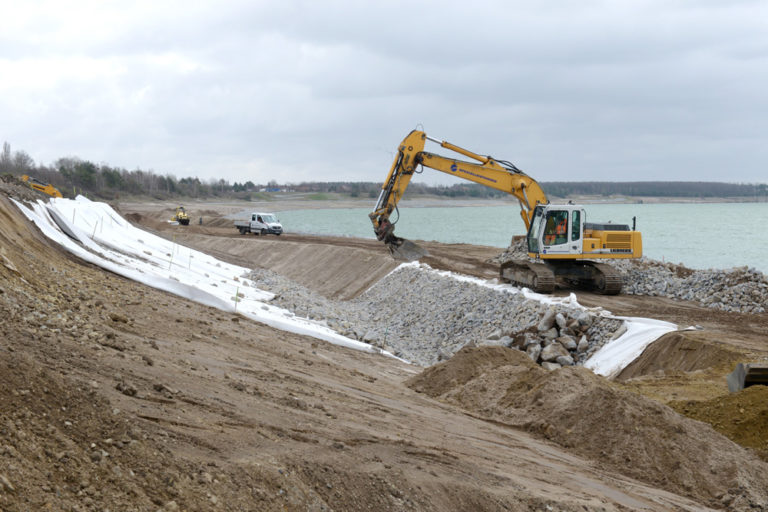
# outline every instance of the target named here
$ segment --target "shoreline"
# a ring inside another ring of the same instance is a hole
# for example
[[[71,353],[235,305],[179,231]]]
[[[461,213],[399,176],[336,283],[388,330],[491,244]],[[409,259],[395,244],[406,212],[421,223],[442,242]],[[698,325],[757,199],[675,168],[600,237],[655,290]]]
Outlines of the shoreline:
[[[116,200],[116,204],[134,211],[147,209],[156,210],[181,204],[188,208],[213,210],[224,215],[235,213],[248,209],[256,211],[275,212],[299,210],[363,208],[373,210],[376,200],[369,198],[332,197],[322,200],[305,198],[300,194],[275,195],[274,199],[253,201],[205,199],[170,199],[166,200],[146,199]],[[555,197],[551,199],[552,204],[565,204],[570,201],[576,204],[590,205],[597,204],[722,204],[745,203],[765,203],[765,201],[723,197],[715,198],[703,198],[627,197],[574,196],[563,198]],[[445,207],[460,208],[465,207],[518,206],[517,202],[512,198],[489,199],[449,198],[427,196],[401,199],[399,206],[405,208],[434,208]]]

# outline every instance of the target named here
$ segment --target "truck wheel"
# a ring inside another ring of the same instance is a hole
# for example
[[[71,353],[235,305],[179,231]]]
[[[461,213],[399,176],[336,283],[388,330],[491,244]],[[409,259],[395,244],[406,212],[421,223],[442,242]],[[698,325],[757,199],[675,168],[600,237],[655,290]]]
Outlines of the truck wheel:
[[[263,237],[264,236],[267,234],[267,230],[263,228],[262,228],[260,233]]]
[[[239,229],[241,235],[245,234],[245,229],[241,227]]]

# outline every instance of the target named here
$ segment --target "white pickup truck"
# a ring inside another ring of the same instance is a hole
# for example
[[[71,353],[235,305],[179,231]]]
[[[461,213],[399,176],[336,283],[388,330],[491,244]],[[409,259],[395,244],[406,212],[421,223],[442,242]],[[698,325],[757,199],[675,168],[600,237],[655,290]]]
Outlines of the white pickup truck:
[[[256,235],[274,234],[280,236],[283,232],[283,228],[274,213],[263,213],[255,212],[251,214],[249,219],[241,220],[235,220],[234,224],[241,234],[253,233]]]

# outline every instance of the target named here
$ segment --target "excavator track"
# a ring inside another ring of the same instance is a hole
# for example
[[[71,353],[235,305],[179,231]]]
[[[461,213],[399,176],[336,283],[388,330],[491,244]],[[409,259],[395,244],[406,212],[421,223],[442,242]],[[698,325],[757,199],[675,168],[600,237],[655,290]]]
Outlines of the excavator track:
[[[606,295],[616,295],[621,291],[622,285],[622,279],[620,274],[613,266],[606,264],[590,262],[591,265],[595,271],[592,285],[594,290],[598,293]]]
[[[500,268],[500,279],[505,282],[509,282],[519,286],[527,287],[537,293],[552,293],[558,281],[562,287],[587,289],[605,295],[615,295],[621,292],[622,284],[621,274],[611,265],[587,261],[580,261],[576,263],[569,261],[565,261],[541,263],[523,260],[512,260],[502,264]]]
[[[500,280],[529,288],[536,293],[553,293],[555,286],[555,272],[545,264],[532,262],[524,260],[512,260],[503,263],[500,268]]]

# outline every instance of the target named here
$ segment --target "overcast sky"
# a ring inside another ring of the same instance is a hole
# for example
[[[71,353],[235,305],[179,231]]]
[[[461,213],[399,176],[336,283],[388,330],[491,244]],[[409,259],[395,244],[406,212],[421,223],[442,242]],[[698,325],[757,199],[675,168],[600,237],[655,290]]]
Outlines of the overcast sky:
[[[383,181],[399,143],[414,127],[470,150],[511,161],[539,181],[656,180],[768,182],[768,2],[756,1],[465,1],[208,1],[0,1],[0,138],[46,165],[63,156],[75,156],[98,163],[165,174],[234,181]],[[426,183],[452,183],[437,171],[427,170],[417,179]]]

